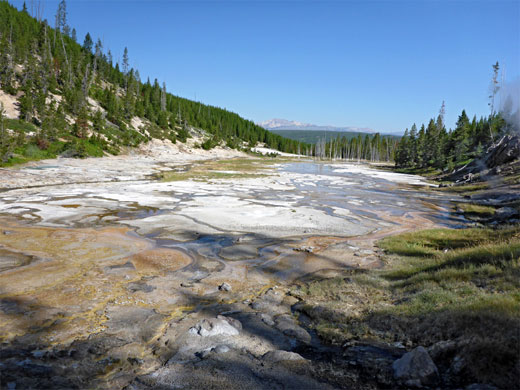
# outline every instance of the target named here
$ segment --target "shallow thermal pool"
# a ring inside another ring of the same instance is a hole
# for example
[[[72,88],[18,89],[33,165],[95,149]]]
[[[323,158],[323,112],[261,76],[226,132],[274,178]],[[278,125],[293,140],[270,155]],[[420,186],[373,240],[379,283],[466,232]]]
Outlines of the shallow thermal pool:
[[[305,237],[318,236],[353,237],[392,228],[407,223],[413,223],[419,216],[433,224],[454,227],[461,225],[465,221],[452,213],[452,198],[430,190],[430,185],[420,177],[376,170],[365,165],[306,161],[271,163],[257,175],[251,174],[246,177],[212,178],[201,180],[196,177],[168,182],[158,180],[140,179],[125,181],[106,181],[102,172],[95,183],[67,183],[67,173],[61,173],[61,181],[67,184],[11,189],[0,193],[0,213],[13,216],[33,226],[70,227],[78,228],[128,225],[139,236],[149,238],[158,246],[181,249],[196,259],[212,259],[220,261],[246,261],[252,265],[260,265],[273,259],[277,244],[298,241]],[[53,165],[54,175],[60,175],[60,167]],[[125,172],[131,178],[132,172]]]

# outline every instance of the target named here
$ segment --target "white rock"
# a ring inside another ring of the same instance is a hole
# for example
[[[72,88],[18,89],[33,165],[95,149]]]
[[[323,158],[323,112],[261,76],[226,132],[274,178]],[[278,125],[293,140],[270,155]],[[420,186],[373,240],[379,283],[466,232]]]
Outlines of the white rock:
[[[226,345],[219,345],[214,348],[211,350],[218,354],[223,353],[225,353],[229,351],[231,349]]]
[[[229,284],[225,282],[223,283],[218,287],[220,289],[218,290],[225,291],[231,291],[232,289],[231,285],[229,285]]]
[[[274,363],[282,361],[304,361],[305,359],[300,355],[296,353],[282,350],[274,350],[268,352],[262,356],[262,360]]]
[[[235,336],[239,334],[239,330],[234,326],[223,316],[219,316],[219,318],[205,319],[196,324],[195,326],[189,329],[189,333],[194,335],[198,335],[202,337],[209,337],[221,335],[228,336]]]

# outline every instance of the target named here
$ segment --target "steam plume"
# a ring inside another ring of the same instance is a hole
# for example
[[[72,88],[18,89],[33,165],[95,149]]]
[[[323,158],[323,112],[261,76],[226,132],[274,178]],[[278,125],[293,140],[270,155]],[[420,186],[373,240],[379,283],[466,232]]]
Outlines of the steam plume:
[[[513,81],[503,83],[499,91],[500,99],[500,113],[508,125],[509,132],[519,134],[520,136],[520,78]]]

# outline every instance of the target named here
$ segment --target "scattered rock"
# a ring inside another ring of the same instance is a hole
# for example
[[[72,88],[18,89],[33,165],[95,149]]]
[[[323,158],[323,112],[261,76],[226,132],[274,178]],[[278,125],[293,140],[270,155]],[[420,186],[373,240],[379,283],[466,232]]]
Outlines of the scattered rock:
[[[226,316],[221,314],[222,315],[218,315],[217,318],[218,319],[225,321],[226,321],[234,327],[239,330],[242,330],[242,325],[240,321],[231,317]]]
[[[241,312],[241,310],[229,310],[227,311],[221,312],[220,315],[225,316],[227,316],[236,314],[240,314]]]
[[[46,355],[47,351],[41,350],[35,350],[31,352],[31,353],[34,358],[39,359]]]
[[[438,342],[434,344],[428,348],[428,352],[431,357],[436,360],[448,355],[452,354],[457,348],[457,343],[452,340],[444,340]]]
[[[227,291],[227,292],[232,290],[231,284],[230,286],[229,284],[225,282],[223,283],[217,288],[221,291]]]
[[[519,215],[519,213],[516,209],[509,207],[502,207],[497,209],[495,213],[495,217],[500,220],[506,220],[508,219]]]
[[[303,246],[301,247],[293,248],[294,251],[310,253],[313,253],[314,249],[314,247],[312,246]]]
[[[231,350],[230,349],[227,345],[218,345],[212,349],[212,351],[218,354],[225,353]]]
[[[260,315],[261,320],[267,325],[270,326],[274,326],[275,324],[275,323],[271,316],[267,314],[263,313],[259,313]]]
[[[363,377],[374,379],[378,384],[382,385],[381,388],[396,388],[392,364],[396,359],[403,356],[403,349],[395,346],[391,346],[387,344],[371,342],[358,344],[357,341],[352,340],[344,344],[345,350],[343,354],[343,358],[349,366],[353,367],[357,371],[361,373]]]
[[[241,325],[239,321],[228,317],[220,316],[216,317],[218,318],[204,319],[199,322],[193,327],[189,329],[189,333],[194,335],[198,335],[202,337],[209,337],[221,335],[228,336],[235,336],[239,334],[239,331],[235,325],[239,324]]]
[[[112,306],[107,309],[106,316],[110,319],[103,324],[107,327],[106,335],[118,336],[116,337],[108,337],[103,339],[103,343],[105,344],[113,339],[130,340],[134,342],[138,340],[147,341],[154,337],[156,333],[161,327],[166,316],[159,313],[152,309],[137,306],[131,307],[120,307]]]
[[[139,358],[132,357],[128,357],[127,360],[131,365],[142,365],[144,362],[144,360]]]
[[[401,382],[410,387],[420,387],[434,384],[438,378],[438,370],[425,348],[420,346],[407,353],[393,363],[394,377]]]
[[[136,269],[135,267],[131,261],[127,261],[126,263],[122,264],[113,265],[107,266],[104,268],[104,272],[109,274],[116,273],[120,272],[133,271]]]
[[[498,166],[517,159],[520,155],[520,137],[516,135],[505,135],[495,144],[490,147],[487,151],[487,154],[485,160],[485,164],[490,168]]]
[[[181,287],[190,288],[194,286],[194,284],[190,282],[182,282],[180,285]]]
[[[474,383],[475,384],[471,384],[465,387],[465,390],[497,390],[497,387],[488,384],[484,384]]]
[[[262,356],[263,360],[268,362],[275,363],[282,361],[305,361],[305,359],[300,355],[296,353],[282,350],[274,350],[266,353]]]
[[[0,312],[3,312],[4,314],[11,315],[24,314],[25,310],[23,306],[24,305],[20,305],[18,300],[13,299],[9,298],[4,298],[0,299]]]
[[[290,307],[300,302],[300,300],[294,296],[286,295],[283,299],[283,303],[289,307]]]
[[[466,182],[472,182],[474,179],[474,174],[470,172],[470,173],[467,174],[463,176],[463,180]]]
[[[284,314],[286,315],[281,315],[276,318],[276,328],[286,335],[286,336],[294,338],[304,343],[309,344],[311,340],[310,334],[304,329],[297,324],[294,318],[290,315]]]
[[[195,357],[196,356],[201,359],[206,359],[212,352],[213,351],[209,348],[195,353]]]
[[[455,375],[459,375],[462,374],[466,367],[466,360],[462,357],[460,355],[456,355],[458,356],[455,356],[450,367],[450,371]]]
[[[147,293],[149,293],[156,289],[154,286],[151,286],[143,282],[132,282],[127,285],[127,289],[131,292],[135,292],[139,291]]]
[[[265,294],[255,300],[251,305],[254,310],[266,312],[270,314],[277,314],[286,312],[288,310],[280,303],[282,303],[284,296],[275,290],[269,289]]]

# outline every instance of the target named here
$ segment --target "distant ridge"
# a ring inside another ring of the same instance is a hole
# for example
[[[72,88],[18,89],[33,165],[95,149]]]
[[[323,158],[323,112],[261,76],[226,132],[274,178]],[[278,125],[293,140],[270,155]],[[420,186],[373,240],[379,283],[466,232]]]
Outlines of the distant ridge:
[[[295,121],[291,121],[284,119],[276,119],[276,118],[257,123],[257,124],[262,127],[268,130],[302,130],[325,131],[347,132],[366,133],[374,133],[378,132],[370,128],[353,127],[351,126],[340,127],[324,125],[318,125],[306,123]]]

